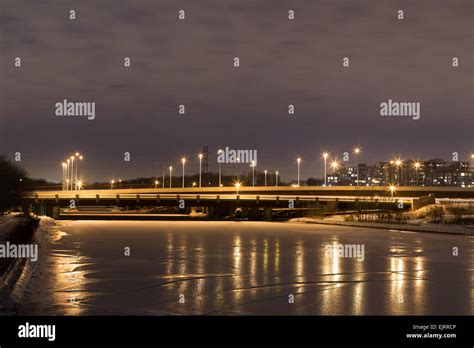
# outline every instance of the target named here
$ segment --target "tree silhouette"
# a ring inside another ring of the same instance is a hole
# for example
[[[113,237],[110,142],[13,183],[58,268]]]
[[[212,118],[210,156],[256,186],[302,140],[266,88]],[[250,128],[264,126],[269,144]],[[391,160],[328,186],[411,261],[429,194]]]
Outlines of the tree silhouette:
[[[22,168],[8,160],[5,155],[0,155],[0,211],[2,213],[11,208],[16,207],[22,204],[22,197],[28,192],[30,180],[28,179],[26,171]]]

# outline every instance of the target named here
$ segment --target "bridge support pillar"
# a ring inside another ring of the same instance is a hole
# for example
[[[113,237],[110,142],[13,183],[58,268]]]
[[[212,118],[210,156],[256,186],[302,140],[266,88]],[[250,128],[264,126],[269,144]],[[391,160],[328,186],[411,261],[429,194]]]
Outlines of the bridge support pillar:
[[[44,208],[44,215],[48,216],[54,219],[59,219],[60,215],[60,206],[51,204],[52,205],[45,205]]]

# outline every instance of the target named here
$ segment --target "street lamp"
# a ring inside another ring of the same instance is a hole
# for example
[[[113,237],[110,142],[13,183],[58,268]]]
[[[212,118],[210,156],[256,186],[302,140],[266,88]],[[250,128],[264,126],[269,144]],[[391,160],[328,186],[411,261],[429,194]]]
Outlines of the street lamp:
[[[359,159],[361,151],[359,147],[357,147],[354,149],[354,153],[357,159],[357,186],[359,186]]]
[[[115,180],[111,180],[111,189],[113,189],[113,186],[115,182]]]
[[[279,171],[277,171],[275,172],[276,176],[276,185],[274,186],[278,186],[278,179]]]
[[[67,182],[66,189],[68,192],[69,188],[69,184],[70,168],[70,159],[67,159],[67,168],[66,172]]]
[[[182,182],[182,186],[184,189],[185,185],[185,166],[186,160],[184,157],[181,159],[182,165],[182,177],[183,175]]]
[[[199,186],[201,189],[202,181],[202,162],[203,154],[199,154]]]
[[[239,190],[241,186],[241,184],[242,183],[239,182],[235,183],[235,186],[237,191],[237,195],[239,195]]]
[[[267,184],[267,170],[264,170],[264,185],[266,188]]]
[[[75,154],[75,157],[77,160],[76,164],[75,177],[76,188],[77,190],[78,176],[79,160],[81,156],[80,155],[77,151]]]
[[[82,160],[85,158],[81,155],[79,155],[77,163],[76,177],[76,181],[77,180],[81,178],[81,172],[79,167],[79,163],[83,161]]]
[[[172,171],[173,167],[171,166],[169,166],[170,180],[170,189],[172,186]]]
[[[222,173],[222,167],[221,169],[222,164],[219,160],[219,187],[223,186],[222,185],[222,181],[221,179]],[[219,149],[217,153],[218,153],[218,155],[222,153],[224,151],[221,149]]]
[[[65,190],[66,182],[66,164],[64,161],[62,164],[62,188],[63,192]]]
[[[415,170],[415,186],[418,186],[419,182],[419,177],[418,172],[421,166],[421,163],[418,161],[416,161],[413,166],[414,166]]]
[[[252,172],[252,187],[256,186],[255,185],[255,170],[256,162],[254,160],[251,162]]]
[[[396,187],[395,185],[391,185],[390,184],[389,189],[391,193],[391,197],[393,198],[394,196],[394,192],[396,191]]]
[[[322,156],[324,159],[324,186],[327,186],[327,159],[329,156],[330,155],[326,152],[324,152]]]
[[[401,159],[397,159],[395,160],[395,164],[397,167],[397,184],[400,185],[400,178],[401,174],[400,169],[403,163]]]
[[[78,190],[80,191],[82,187],[82,181],[79,180],[77,183]]]
[[[331,166],[333,169],[333,183],[335,183],[336,169],[338,168],[339,164],[337,160],[333,160],[331,164]]]
[[[297,158],[297,187],[301,186],[300,185],[300,168],[301,158]]]
[[[71,174],[70,172],[71,178],[71,190],[75,190],[76,188],[76,184],[74,178],[74,156],[72,156],[70,157],[71,161]]]
[[[157,180],[155,180],[155,189],[157,189],[157,185],[159,184],[159,181]]]

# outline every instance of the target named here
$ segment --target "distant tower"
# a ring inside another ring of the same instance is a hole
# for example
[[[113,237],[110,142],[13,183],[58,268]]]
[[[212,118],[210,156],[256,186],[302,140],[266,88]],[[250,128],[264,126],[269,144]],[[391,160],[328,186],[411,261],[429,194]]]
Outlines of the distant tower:
[[[203,173],[208,173],[208,146],[203,146],[202,151],[203,156],[202,163],[202,169]]]

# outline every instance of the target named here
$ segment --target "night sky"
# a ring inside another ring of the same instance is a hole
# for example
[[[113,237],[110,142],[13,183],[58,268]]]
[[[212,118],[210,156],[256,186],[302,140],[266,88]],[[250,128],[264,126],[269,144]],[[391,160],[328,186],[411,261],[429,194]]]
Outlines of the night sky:
[[[323,164],[319,154],[325,149],[339,158],[356,145],[362,146],[361,162],[371,163],[396,157],[422,159],[437,157],[449,159],[456,150],[464,160],[473,150],[474,119],[473,94],[474,0],[391,0],[311,0],[281,1],[277,0],[103,1],[42,1],[0,0],[0,152],[11,158],[17,150],[22,156],[21,163],[33,177],[61,180],[60,163],[67,155],[78,150],[86,156],[86,177],[88,181],[160,175],[163,164],[176,166],[176,175],[180,175],[180,159],[184,154],[189,160],[188,173],[198,171],[197,155],[204,144],[210,147],[209,168],[216,170],[215,153],[219,147],[258,150],[258,170],[279,170],[284,180],[296,177],[296,157],[302,156],[302,178],[323,176]],[[389,100],[421,102],[421,119],[380,117],[380,103]],[[55,103],[65,100],[96,102],[96,119],[62,117],[55,116]],[[239,173],[249,166],[225,165],[225,173]],[[350,68],[342,67],[342,57],[350,57]],[[186,115],[178,115],[178,104],[185,104]],[[123,162],[123,152],[131,152],[131,162]],[[131,57],[131,68],[124,67],[123,57]],[[76,9],[76,20],[69,20],[69,9]],[[288,104],[295,104],[295,115],[288,115]],[[398,9],[404,10],[405,20],[397,20]],[[14,66],[14,57],[21,57],[21,69]],[[240,68],[233,67],[233,57],[240,57]],[[452,67],[452,57],[459,57],[459,68]],[[178,12],[185,9],[186,20],[178,20]],[[295,10],[295,20],[288,20],[288,10]]]

